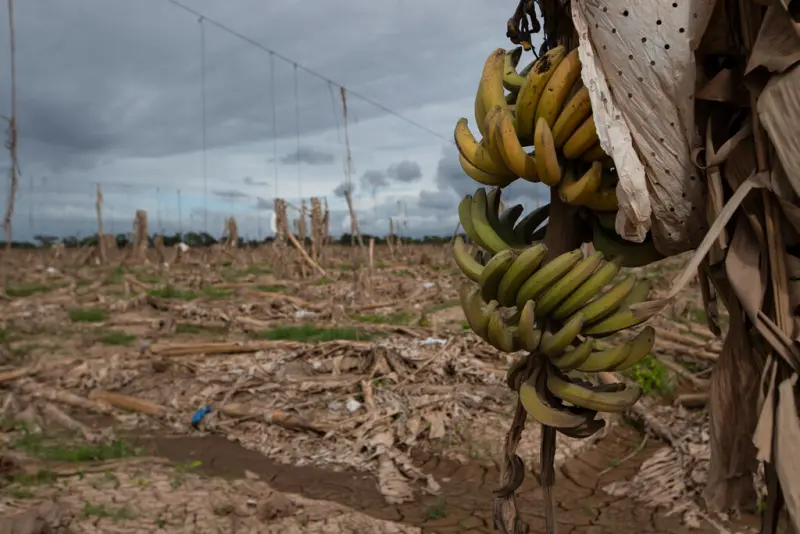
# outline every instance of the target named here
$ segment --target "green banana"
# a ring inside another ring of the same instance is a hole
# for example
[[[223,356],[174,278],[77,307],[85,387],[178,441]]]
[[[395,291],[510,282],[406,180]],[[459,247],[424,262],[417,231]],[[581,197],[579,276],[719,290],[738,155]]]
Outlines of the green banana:
[[[637,283],[636,275],[630,275],[621,282],[615,285],[607,291],[591,301],[578,311],[583,315],[586,324],[592,324],[608,316],[616,311],[622,303],[624,299],[633,289]]]
[[[488,250],[485,244],[481,239],[474,227],[472,220],[472,206],[473,202],[472,195],[466,195],[459,204],[458,209],[460,223],[466,234],[472,241],[481,247]]]
[[[497,299],[502,306],[512,307],[517,303],[516,297],[520,288],[523,284],[539,267],[547,252],[547,247],[543,244],[538,244],[527,248],[519,254],[504,275],[497,288]],[[522,305],[517,308],[521,309]]]
[[[618,256],[605,263],[600,267],[583,283],[576,289],[561,303],[560,303],[552,314],[552,317],[557,320],[563,320],[589,302],[598,294],[602,291],[604,287],[614,279],[619,271],[622,262],[622,258]]]
[[[646,355],[650,353],[655,342],[655,330],[652,326],[647,326],[640,331],[635,337],[625,344],[630,347],[625,360],[608,369],[614,371],[622,371],[628,369],[641,361]]]
[[[627,267],[641,267],[665,258],[664,256],[656,250],[651,234],[648,234],[643,243],[636,243],[624,240],[615,233],[610,230],[606,230],[598,221],[594,220],[592,226],[592,243],[595,249],[603,252],[610,257],[615,256],[623,256],[623,261],[622,266]]]
[[[512,248],[513,247],[502,238],[492,226],[490,222],[488,213],[489,207],[487,201],[486,189],[480,188],[475,193],[472,199],[472,203],[471,214],[472,222],[477,234],[488,250],[495,254]]]
[[[493,188],[487,194],[487,219],[494,230],[507,243],[513,248],[520,248],[525,246],[524,242],[517,239],[516,235],[513,230],[513,226],[509,227],[501,223],[500,215],[499,214],[500,210],[502,189],[498,188]]]
[[[543,292],[540,297],[536,299],[536,306],[537,318],[542,318],[546,317],[578,287],[586,281],[593,273],[602,261],[603,257],[602,252],[595,252],[578,263],[565,275]]]
[[[525,240],[517,236],[514,230],[517,221],[524,211],[524,207],[520,204],[517,204],[505,210],[499,215],[499,224],[504,230],[504,232],[510,232],[514,237],[514,241],[525,244]]]
[[[530,378],[521,384],[519,390],[519,399],[527,414],[539,423],[555,428],[565,428],[570,429],[579,427],[594,419],[596,412],[588,410],[573,410],[564,406],[556,399],[547,399],[546,388],[547,374],[544,365],[540,364],[533,372]]]
[[[482,271],[479,282],[481,298],[487,303],[497,298],[498,292],[498,288],[504,276],[514,262],[517,255],[515,251],[509,249],[497,253],[492,257]]]
[[[461,236],[457,236],[455,240],[453,250],[455,262],[463,274],[473,281],[478,282],[484,268],[470,253],[466,246],[465,242]]]
[[[512,353],[520,350],[519,342],[515,335],[516,331],[516,327],[509,327],[505,325],[499,309],[495,309],[491,313],[488,326],[487,339],[490,345],[503,352]]]
[[[487,339],[489,319],[489,315],[498,305],[496,301],[489,302],[484,309],[478,287],[472,290],[464,283],[459,291],[460,302],[468,324],[473,332],[483,339]]]
[[[590,437],[607,426],[605,419],[594,419],[589,421],[578,427],[570,429],[557,429],[558,432],[568,437],[575,439],[584,439]]]
[[[550,362],[561,371],[569,371],[580,368],[592,354],[594,342],[593,338],[587,337],[581,344],[576,347],[568,346],[564,352],[557,356],[550,358]]]
[[[594,411],[612,413],[621,413],[628,409],[641,397],[642,391],[639,387],[620,384],[615,391],[610,391],[606,388],[588,385],[584,386],[575,382],[562,379],[559,373],[548,368],[547,377],[547,388],[554,396],[575,406]]]
[[[541,330],[537,329],[535,323],[535,305],[533,301],[528,301],[521,310],[518,328],[518,333],[522,348],[530,352],[534,352],[538,349],[542,336]]]
[[[532,236],[537,229],[548,219],[550,205],[547,204],[531,212],[518,222],[514,229],[515,233],[520,240],[528,244],[529,244],[533,241]]]
[[[561,328],[554,333],[547,331],[544,332],[539,346],[540,351],[550,358],[556,357],[563,353],[566,349],[579,335],[584,324],[583,317],[579,312],[571,317]]]
[[[527,300],[535,300],[552,284],[568,273],[571,268],[582,259],[583,255],[579,248],[576,250],[562,254],[540,268],[522,284],[517,294],[516,302],[518,307],[522,307]]]
[[[641,315],[633,312],[629,308],[625,307],[612,315],[595,324],[589,326],[584,333],[600,337],[613,334],[621,330],[633,327],[643,323],[651,318],[656,313],[649,313]]]

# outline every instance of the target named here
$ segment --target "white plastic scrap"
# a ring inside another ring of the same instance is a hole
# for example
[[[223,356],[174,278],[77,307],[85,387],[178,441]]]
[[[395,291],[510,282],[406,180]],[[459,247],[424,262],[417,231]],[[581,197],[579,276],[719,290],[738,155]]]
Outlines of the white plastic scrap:
[[[358,401],[352,398],[348,398],[346,401],[346,407],[349,413],[352,414],[359,410],[363,404]]]
[[[438,338],[429,337],[422,341],[421,340],[421,344],[426,345],[431,345],[435,344],[444,345],[447,343],[447,340]]]
[[[704,32],[714,7],[715,0],[572,0],[572,18],[580,39],[579,53],[582,64],[582,80],[589,90],[599,140],[602,148],[613,157],[619,177],[618,197],[620,205],[616,225],[617,232],[628,240],[641,241],[652,224],[653,237],[661,253],[672,254],[689,250],[702,236],[706,227],[702,183],[691,158],[691,150],[697,138],[694,120],[695,69],[694,52]]]

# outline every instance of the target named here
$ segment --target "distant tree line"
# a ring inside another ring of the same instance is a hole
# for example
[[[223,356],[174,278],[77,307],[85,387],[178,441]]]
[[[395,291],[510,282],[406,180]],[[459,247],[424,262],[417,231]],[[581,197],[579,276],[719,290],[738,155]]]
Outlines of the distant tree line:
[[[60,242],[67,248],[72,248],[97,245],[98,239],[97,234],[84,237],[71,236],[62,238],[48,235],[36,235],[33,242],[23,241],[12,241],[12,248],[19,249],[29,249],[46,248]],[[183,242],[191,247],[207,247],[218,243],[222,240],[216,238],[205,232],[188,232],[183,234],[179,233],[162,236],[164,245],[169,247],[178,243]],[[442,244],[450,242],[451,236],[425,236],[421,238],[402,237],[402,242],[413,244]],[[261,240],[239,237],[239,247],[252,247],[272,242],[274,238],[270,237]],[[130,241],[130,234],[116,234],[117,247],[124,248]],[[367,234],[361,234],[365,243],[372,239],[379,245],[386,244],[386,238]],[[332,242],[341,245],[350,245],[352,235],[346,232]],[[5,246],[4,242],[0,241],[0,247]],[[151,245],[154,238],[151,235],[150,241]],[[311,242],[307,239],[307,243]]]

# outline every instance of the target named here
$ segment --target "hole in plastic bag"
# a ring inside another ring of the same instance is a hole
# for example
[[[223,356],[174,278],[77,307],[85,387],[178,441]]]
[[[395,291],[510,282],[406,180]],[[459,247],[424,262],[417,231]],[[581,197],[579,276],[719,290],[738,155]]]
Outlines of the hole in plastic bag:
[[[656,23],[657,25],[661,25],[662,24],[662,20],[661,19],[657,19]]]
[[[650,63],[651,66],[654,66],[655,65],[655,61],[653,60],[651,60]]]
[[[664,47],[665,50],[669,50],[670,49],[670,45],[669,44],[665,44]]]
[[[646,37],[642,37],[641,40],[642,43],[646,43],[647,39]]]
[[[685,32],[685,28],[681,27],[680,29],[679,27],[679,33],[683,33]]]
[[[623,12],[623,16],[627,17],[629,14],[628,10],[624,10]]]

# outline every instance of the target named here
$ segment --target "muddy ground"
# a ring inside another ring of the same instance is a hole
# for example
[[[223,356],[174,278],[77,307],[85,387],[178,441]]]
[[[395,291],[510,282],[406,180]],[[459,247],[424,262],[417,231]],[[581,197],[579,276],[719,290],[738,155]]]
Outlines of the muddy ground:
[[[36,522],[62,526],[62,532],[362,532],[491,532],[492,491],[499,477],[497,462],[515,398],[503,385],[509,358],[484,344],[466,329],[455,291],[462,279],[440,247],[407,247],[392,254],[378,246],[372,269],[352,258],[350,250],[331,248],[320,272],[302,279],[266,249],[213,258],[189,255],[181,265],[81,265],[79,252],[56,259],[44,252],[19,253],[17,269],[5,269],[5,294],[0,304],[0,383],[3,452],[0,514],[22,534],[36,533]],[[756,524],[752,517],[728,518],[705,513],[697,498],[702,480],[687,483],[679,499],[693,501],[695,520],[636,501],[633,495],[603,490],[635,478],[642,463],[666,446],[629,419],[609,420],[609,430],[594,440],[560,440],[556,494],[560,534],[721,532],[747,532]],[[645,388],[645,403],[691,430],[702,427],[704,386],[721,343],[709,332],[699,295],[694,289],[654,322],[660,335],[654,354],[624,376]],[[541,491],[536,481],[538,428],[528,428],[519,451],[529,469],[517,501],[531,532],[542,532]],[[683,262],[680,258],[641,270],[662,293]],[[693,470],[701,473],[708,458],[699,458]]]

